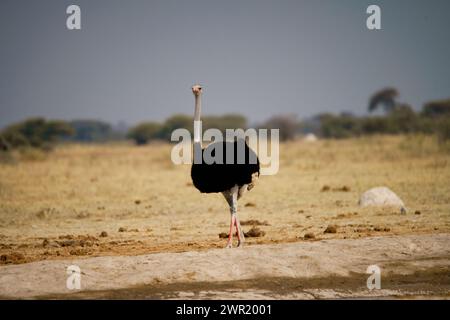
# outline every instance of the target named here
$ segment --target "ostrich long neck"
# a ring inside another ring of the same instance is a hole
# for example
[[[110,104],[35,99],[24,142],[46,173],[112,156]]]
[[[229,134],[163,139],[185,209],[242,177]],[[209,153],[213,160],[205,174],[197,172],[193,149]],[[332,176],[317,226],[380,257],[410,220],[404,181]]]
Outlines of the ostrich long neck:
[[[194,145],[197,144],[202,145],[201,130],[202,130],[201,125],[201,118],[200,120],[201,114],[201,94],[197,94],[196,96],[195,94],[195,103],[194,124]]]

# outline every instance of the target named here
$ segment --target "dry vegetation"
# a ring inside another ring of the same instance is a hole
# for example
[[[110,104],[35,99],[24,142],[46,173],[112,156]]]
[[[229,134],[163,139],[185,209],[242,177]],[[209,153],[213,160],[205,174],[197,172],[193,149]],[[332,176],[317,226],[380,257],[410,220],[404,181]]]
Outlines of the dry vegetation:
[[[174,166],[170,159],[171,145],[156,144],[140,147],[123,144],[110,145],[72,145],[60,146],[46,156],[0,164],[0,264],[20,263],[37,260],[100,255],[132,255],[154,252],[177,252],[225,246],[225,241],[218,236],[228,230],[229,212],[225,201],[220,194],[202,195],[190,184],[190,166]],[[389,234],[450,233],[450,154],[440,150],[432,136],[373,137],[343,140],[327,140],[309,143],[299,141],[286,143],[280,146],[281,161],[279,174],[272,176],[263,176],[256,187],[240,201],[240,219],[246,221],[243,228],[246,233],[255,226],[262,231],[260,237],[247,238],[247,244],[311,241],[333,238],[354,238]],[[395,209],[359,208],[357,202],[360,194],[369,188],[381,185],[389,187],[403,199],[408,209],[406,215]]]

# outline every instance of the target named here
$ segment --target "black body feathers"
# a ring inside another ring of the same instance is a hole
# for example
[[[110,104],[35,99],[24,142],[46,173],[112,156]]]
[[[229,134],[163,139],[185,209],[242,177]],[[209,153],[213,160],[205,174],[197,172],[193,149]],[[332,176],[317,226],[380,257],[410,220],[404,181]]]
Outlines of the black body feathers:
[[[244,141],[226,142],[214,142],[202,150],[202,163],[193,163],[191,170],[191,175],[194,186],[202,193],[210,193],[223,192],[229,190],[236,185],[240,187],[244,185],[252,183],[252,177],[256,172],[259,177],[260,165],[259,160],[254,152]],[[223,159],[222,163],[216,163],[206,164],[203,157],[206,151],[214,157],[217,144],[222,144],[223,152]],[[237,163],[237,155],[240,142],[243,143],[245,150],[245,163],[241,164]],[[234,160],[233,164],[226,164],[226,149],[234,148]],[[252,159],[257,161],[251,161]]]

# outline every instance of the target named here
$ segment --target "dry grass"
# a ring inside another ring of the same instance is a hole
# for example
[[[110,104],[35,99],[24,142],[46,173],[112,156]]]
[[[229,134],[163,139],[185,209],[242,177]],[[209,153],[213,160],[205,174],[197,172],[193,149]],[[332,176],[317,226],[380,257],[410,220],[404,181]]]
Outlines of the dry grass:
[[[46,157],[9,164],[0,164],[0,263],[15,263],[72,256],[108,255],[190,250],[225,246],[224,240],[219,238],[219,233],[228,231],[229,213],[225,200],[218,194],[201,195],[190,183],[190,166],[174,166],[170,160],[171,145],[155,144],[143,147],[119,145],[71,145],[59,147]],[[280,148],[280,171],[276,176],[262,176],[258,185],[241,200],[240,211],[241,220],[268,221],[267,226],[258,226],[266,233],[263,237],[249,238],[247,244],[302,241],[305,234],[314,234],[315,240],[334,238],[356,238],[374,235],[450,232],[450,154],[440,151],[434,139],[427,137],[372,137],[337,141],[330,140],[307,143],[298,141],[283,144]],[[402,198],[409,210],[405,216],[395,209],[361,208],[357,206],[358,197],[365,190],[380,185],[388,186]],[[323,233],[329,224],[337,227],[337,233]],[[253,225],[243,226],[246,233]],[[99,236],[105,230],[108,236]]]

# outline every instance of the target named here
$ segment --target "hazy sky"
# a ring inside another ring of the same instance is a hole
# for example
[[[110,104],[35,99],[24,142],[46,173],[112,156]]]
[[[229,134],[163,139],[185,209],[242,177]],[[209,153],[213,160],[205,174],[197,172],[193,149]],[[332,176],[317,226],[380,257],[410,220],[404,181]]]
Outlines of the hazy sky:
[[[0,0],[0,127],[33,116],[62,119],[95,118],[117,123],[121,119],[130,124],[150,119],[161,120],[175,113],[193,114],[194,99],[189,87],[198,82],[205,86],[203,111],[207,114],[242,113],[252,122],[260,121],[278,113],[293,113],[303,117],[323,112],[351,111],[358,114],[365,112],[368,98],[373,92],[388,85],[397,87],[401,94],[400,100],[411,104],[418,110],[426,100],[450,98],[450,0],[417,1],[409,0],[376,1],[354,0],[216,0],[107,1],[101,0],[41,1]],[[366,9],[369,4],[378,4],[382,10],[382,31],[369,31],[366,27]],[[69,31],[66,27],[66,7],[74,3],[81,7],[82,31]]]

